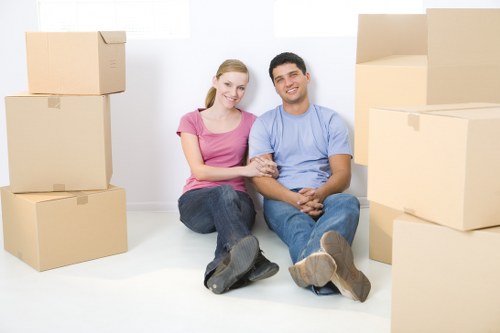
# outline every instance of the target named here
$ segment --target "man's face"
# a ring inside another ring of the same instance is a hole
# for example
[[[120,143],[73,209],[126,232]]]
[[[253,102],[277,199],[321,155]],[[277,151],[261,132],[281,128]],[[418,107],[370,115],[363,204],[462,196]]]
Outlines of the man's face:
[[[305,99],[307,99],[307,88],[310,78],[309,73],[303,74],[296,64],[290,63],[285,63],[287,64],[280,65],[273,69],[272,73],[273,75],[273,80],[276,91],[286,104],[294,104],[302,102]]]

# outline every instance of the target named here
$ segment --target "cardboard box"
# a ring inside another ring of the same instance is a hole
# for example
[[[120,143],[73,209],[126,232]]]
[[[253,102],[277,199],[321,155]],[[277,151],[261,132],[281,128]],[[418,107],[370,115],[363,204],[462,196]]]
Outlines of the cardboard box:
[[[13,193],[30,192],[69,191],[104,189],[108,187],[112,174],[110,107],[108,95],[90,96],[20,95],[5,97],[10,186]]]
[[[355,85],[355,122],[354,159],[357,164],[368,165],[369,107],[397,107],[411,105],[442,104],[472,102],[489,102],[500,103],[500,42],[498,35],[500,29],[500,9],[428,9],[427,14],[393,15],[368,14],[359,16]]]
[[[404,212],[373,202],[370,202],[369,215],[369,258],[383,263],[390,264],[392,263],[392,249],[393,227],[394,220]]]
[[[58,267],[90,260],[127,251],[126,199],[124,189],[110,185],[109,190],[95,191],[15,194],[7,187],[1,188],[4,246],[6,250],[39,271],[42,271]]]
[[[429,333],[458,332],[498,332],[500,328],[500,289],[497,284],[500,279],[500,250],[500,227],[490,228],[466,232],[457,231],[444,226],[426,222],[410,215],[401,215],[394,223],[392,279],[392,332],[397,333],[425,332]]]
[[[93,95],[121,92],[125,90],[125,50],[126,34],[122,31],[100,31],[96,32],[26,32],[27,63],[29,88],[30,93],[73,94],[95,94]]]
[[[381,108],[370,110],[370,136],[369,151],[370,165],[368,169],[368,199],[389,207],[406,212],[430,221],[460,230],[469,230],[500,225],[500,178],[498,174],[500,167],[500,104],[468,103],[464,104],[425,106],[399,109]]]

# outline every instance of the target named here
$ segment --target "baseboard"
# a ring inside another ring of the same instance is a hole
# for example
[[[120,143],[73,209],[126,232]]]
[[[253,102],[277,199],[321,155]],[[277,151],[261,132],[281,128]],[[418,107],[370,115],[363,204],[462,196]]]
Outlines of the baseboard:
[[[178,210],[177,206],[177,202],[127,202],[127,211],[144,211],[165,212],[177,212]]]
[[[178,212],[177,203],[176,201],[174,202],[131,202],[127,203],[127,211],[146,211],[169,212]],[[369,202],[366,197],[357,197],[360,202],[360,208],[369,208]]]
[[[363,208],[369,208],[369,202],[367,198],[368,197],[358,197],[358,199],[360,202],[360,207]]]

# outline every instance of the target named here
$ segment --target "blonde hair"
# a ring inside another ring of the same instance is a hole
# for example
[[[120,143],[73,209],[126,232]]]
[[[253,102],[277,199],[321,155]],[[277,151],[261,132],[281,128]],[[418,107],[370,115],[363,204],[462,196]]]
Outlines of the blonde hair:
[[[235,59],[228,59],[223,62],[219,67],[215,77],[216,77],[217,81],[220,77],[220,76],[228,72],[237,72],[242,73],[249,74],[248,70],[245,64],[239,60]],[[216,89],[212,86],[209,90],[205,99],[205,104],[206,108],[211,107],[214,103],[216,93]]]

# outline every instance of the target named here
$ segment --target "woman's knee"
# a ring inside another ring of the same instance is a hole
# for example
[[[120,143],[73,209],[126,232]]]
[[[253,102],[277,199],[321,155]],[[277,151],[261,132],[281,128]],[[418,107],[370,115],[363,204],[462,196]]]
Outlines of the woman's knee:
[[[238,195],[237,193],[232,186],[228,185],[221,185],[216,188],[218,193],[219,198],[225,200],[236,200],[238,199]]]
[[[183,221],[181,218],[181,222],[188,228],[193,231],[197,233],[203,234],[207,234],[212,233],[216,231],[214,223],[210,220],[206,219],[201,219],[197,218],[199,219],[194,219],[187,221]]]

